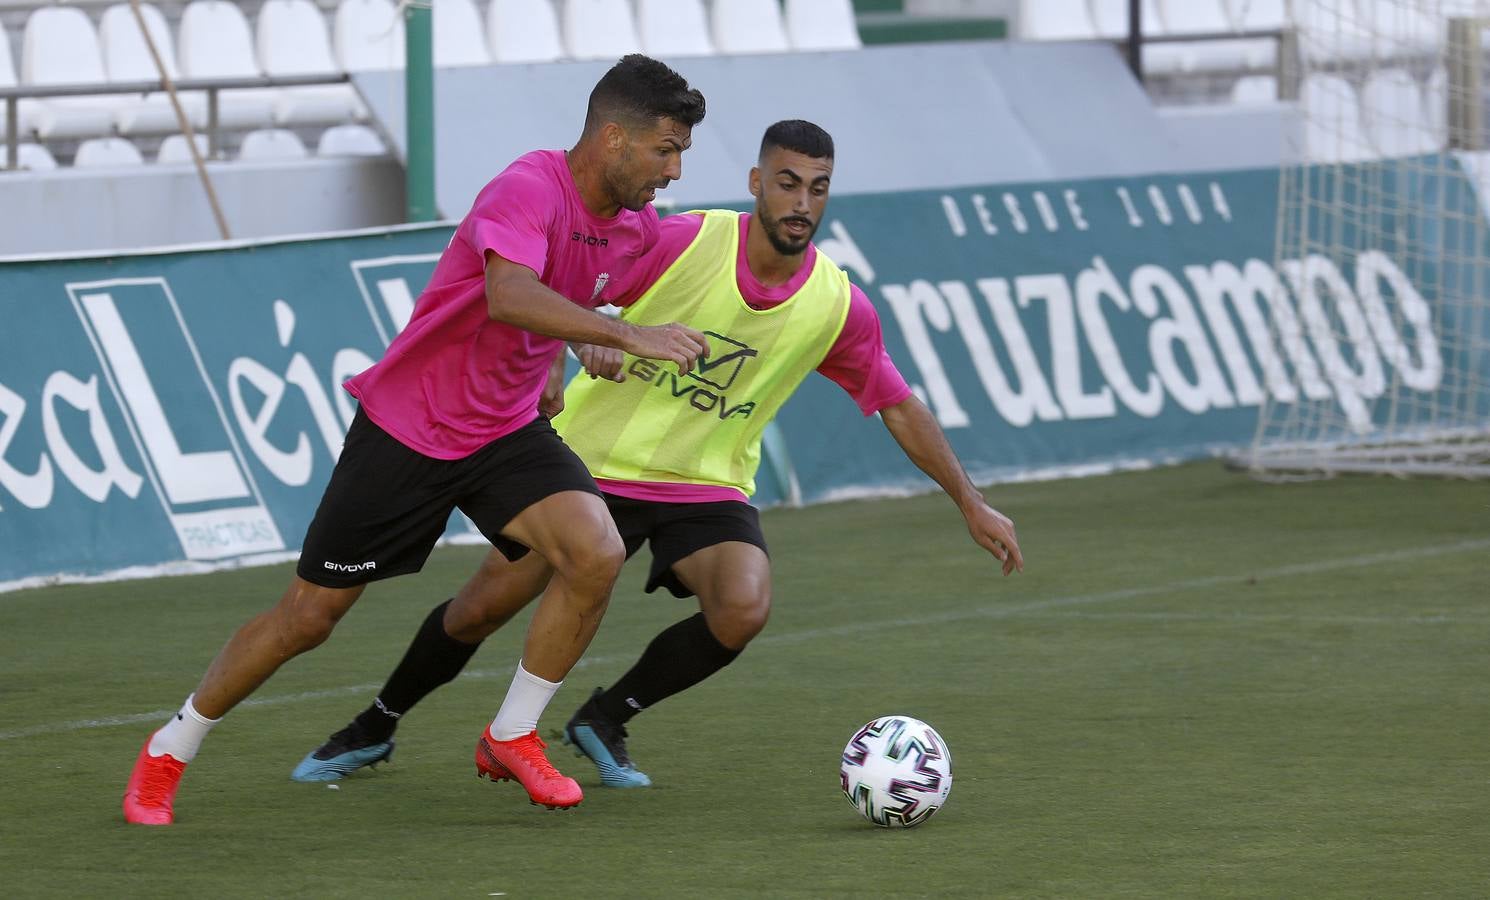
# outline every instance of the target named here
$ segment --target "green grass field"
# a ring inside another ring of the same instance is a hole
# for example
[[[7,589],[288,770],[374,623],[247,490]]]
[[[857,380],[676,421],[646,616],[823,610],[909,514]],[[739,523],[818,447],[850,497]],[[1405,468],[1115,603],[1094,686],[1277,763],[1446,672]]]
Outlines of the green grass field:
[[[1349,479],[1282,486],[1260,484],[1209,463],[1101,478],[997,487],[990,496],[1018,522],[1027,573],[1002,580],[941,496],[767,512],[776,568],[775,614],[766,632],[729,670],[633,721],[631,750],[657,786],[632,792],[602,789],[590,768],[557,745],[552,756],[588,790],[578,810],[559,814],[529,806],[518,787],[475,779],[471,748],[509,682],[522,631],[514,625],[487,642],[465,675],[408,716],[392,763],[331,788],[290,782],[291,766],[368,701],[430,606],[455,590],[480,558],[479,548],[440,549],[422,574],[374,586],[326,646],[293,662],[219,727],[185,777],[172,829],[126,827],[118,801],[140,742],[183,698],[232,629],[278,596],[291,566],[115,584],[66,586],[0,595],[0,895],[28,896],[745,897],[769,896],[1188,897],[1487,897],[1490,881],[1490,483]],[[837,755],[857,725],[891,711],[929,720],[950,743],[956,776],[948,807],[921,829],[887,832],[863,822],[837,789]],[[687,602],[639,593],[643,566],[629,565],[600,634],[539,727],[556,730],[594,686],[615,679],[657,629],[692,612]]]

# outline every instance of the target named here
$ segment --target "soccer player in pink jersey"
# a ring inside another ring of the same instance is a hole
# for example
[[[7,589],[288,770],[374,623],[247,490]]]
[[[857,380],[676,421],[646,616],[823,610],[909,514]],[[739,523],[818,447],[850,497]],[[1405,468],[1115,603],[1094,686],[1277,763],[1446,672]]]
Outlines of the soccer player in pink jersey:
[[[533,619],[511,688],[477,747],[477,767],[494,780],[517,779],[534,803],[562,809],[581,802],[582,790],[550,765],[535,726],[557,687],[591,641],[624,558],[624,545],[587,468],[560,439],[539,407],[568,340],[615,348],[688,371],[708,350],[702,333],[674,322],[637,325],[594,312],[604,284],[623,275],[658,238],[655,192],[681,176],[681,157],[705,111],[703,96],[672,69],[643,55],[623,58],[600,79],[590,95],[584,129],[573,150],[532,152],[517,159],[482,190],[446,248],[406,327],[377,364],[346,383],[361,404],[302,548],[296,575],[277,605],[243,625],[216,657],[179,712],[145,742],[122,800],[127,822],[170,825],[179,779],[211,727],[291,658],[322,643],[371,581],[419,571],[455,508],[463,510],[506,560],[541,556],[552,576]]]
[[[757,512],[747,501],[765,424],[805,376],[815,369],[844,388],[866,416],[876,413],[910,459],[934,479],[957,505],[975,542],[998,559],[1005,576],[1024,565],[1011,520],[989,506],[968,478],[930,411],[912,393],[886,353],[874,306],[811,241],[825,211],[834,161],[832,138],[812,123],[792,120],[768,128],[748,184],[756,200],[753,214],[715,211],[664,218],[659,242],[606,297],[638,323],[673,314],[710,336],[711,354],[691,376],[675,376],[646,360],[596,347],[580,353],[590,374],[571,382],[557,426],[595,474],[629,556],[650,541],[653,557],[646,591],[664,586],[677,597],[697,596],[700,611],[658,633],[632,668],[607,690],[597,689],[568,722],[564,738],[596,764],[602,785],[643,787],[651,782],[627,756],[625,724],[637,713],[698,683],[732,662],[766,623],[771,601],[770,566]],[[298,765],[291,776],[301,781],[332,781],[388,753],[398,719],[426,694],[455,677],[481,641],[541,593],[557,571],[541,557],[510,560],[494,552],[457,596],[433,609],[374,703]]]

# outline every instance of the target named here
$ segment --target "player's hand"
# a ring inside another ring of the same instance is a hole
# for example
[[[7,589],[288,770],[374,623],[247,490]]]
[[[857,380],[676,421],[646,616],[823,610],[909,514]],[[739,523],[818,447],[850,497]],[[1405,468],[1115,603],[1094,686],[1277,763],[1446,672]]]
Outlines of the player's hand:
[[[564,408],[564,358],[561,353],[550,369],[547,380],[539,398],[538,409],[541,414],[551,419],[560,414]]]
[[[623,369],[625,354],[619,349],[590,344],[576,343],[571,346],[585,371],[592,379],[602,378],[619,383],[625,381],[626,375]]]
[[[1023,560],[1015,533],[1015,526],[1011,519],[986,504],[981,504],[967,516],[968,527],[973,540],[1001,561],[1003,574],[1007,576],[1016,570],[1023,572]]]
[[[630,339],[623,349],[638,357],[672,362],[678,365],[681,375],[690,372],[698,359],[708,355],[707,339],[703,333],[679,323],[669,323],[655,326],[634,326]]]

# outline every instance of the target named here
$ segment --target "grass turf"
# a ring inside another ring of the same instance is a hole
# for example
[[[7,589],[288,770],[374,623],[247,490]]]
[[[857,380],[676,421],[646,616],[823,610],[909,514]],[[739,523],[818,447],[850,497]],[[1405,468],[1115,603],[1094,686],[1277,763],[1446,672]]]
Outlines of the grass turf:
[[[292,662],[214,732],[184,780],[172,829],[126,827],[118,800],[140,742],[182,699],[232,629],[278,596],[290,566],[116,584],[61,586],[0,596],[0,868],[5,896],[775,896],[1263,897],[1484,896],[1490,892],[1490,608],[1490,484],[1355,478],[1284,486],[1258,484],[1209,463],[1092,479],[996,487],[994,504],[1016,518],[1029,569],[1003,580],[942,496],[766,512],[776,572],[774,616],[765,634],[728,670],[635,719],[630,748],[657,785],[628,792],[601,788],[592,769],[555,742],[550,754],[588,790],[583,806],[562,814],[528,806],[519,787],[476,780],[470,751],[509,682],[525,619],[489,640],[462,676],[407,717],[392,763],[330,787],[291,783],[288,770],[370,699],[430,606],[455,590],[481,557],[477,548],[439,549],[423,574],[375,585],[325,646]],[[891,711],[929,720],[950,743],[956,777],[948,806],[922,829],[889,833],[864,823],[837,790],[837,754],[858,724]],[[692,612],[689,602],[639,592],[644,566],[628,565],[600,634],[539,727],[556,730],[593,687],[615,679],[658,629]]]

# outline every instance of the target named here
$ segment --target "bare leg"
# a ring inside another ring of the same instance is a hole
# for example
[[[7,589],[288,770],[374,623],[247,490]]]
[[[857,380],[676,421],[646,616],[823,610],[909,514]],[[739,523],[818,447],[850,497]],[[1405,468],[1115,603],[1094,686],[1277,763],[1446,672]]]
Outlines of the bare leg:
[[[625,557],[623,545],[604,502],[598,496],[577,490],[552,495],[522,511],[503,532],[526,545],[547,560],[554,572],[534,614],[524,645],[523,666],[529,673],[551,682],[561,682],[589,645],[605,612],[610,593]]]
[[[323,643],[337,623],[363,592],[365,585],[346,588],[327,588],[310,583],[296,576],[278,603],[241,627],[213,660],[195,691],[193,705],[204,717],[218,719],[251,694],[286,661]]]
[[[500,551],[492,550],[483,561],[479,569],[460,590],[446,609],[443,620],[445,632],[452,638],[467,644],[479,643],[496,631],[542,593],[554,573],[553,567],[539,554],[530,552],[515,562],[509,561]]]
[[[711,634],[724,646],[739,652],[764,628],[769,616],[771,600],[771,576],[769,560],[764,551],[751,543],[731,541],[704,548],[675,563],[672,569],[684,583],[696,593]]]

